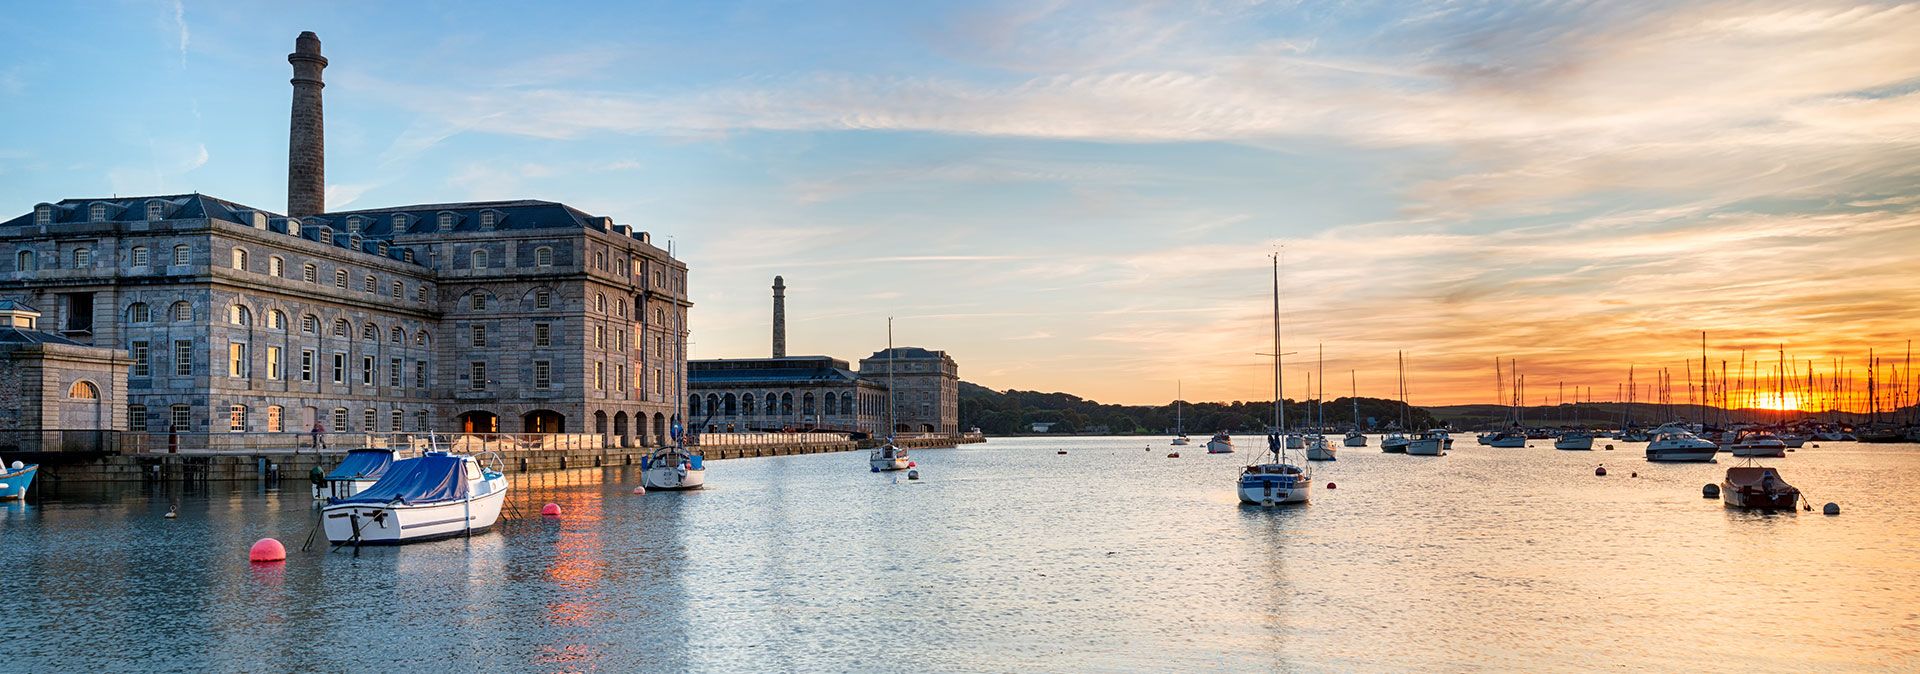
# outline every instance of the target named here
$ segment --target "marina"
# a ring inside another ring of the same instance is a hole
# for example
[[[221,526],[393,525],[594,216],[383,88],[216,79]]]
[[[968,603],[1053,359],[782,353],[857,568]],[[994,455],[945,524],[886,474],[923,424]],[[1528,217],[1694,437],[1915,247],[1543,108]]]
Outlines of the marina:
[[[1919,659],[1907,610],[1920,595],[1920,540],[1910,534],[1920,511],[1920,455],[1904,446],[1830,442],[1777,462],[1812,502],[1839,502],[1845,515],[1747,513],[1699,495],[1733,464],[1642,464],[1637,443],[1586,453],[1468,447],[1433,462],[1362,451],[1318,468],[1312,504],[1282,508],[1240,505],[1229,480],[1243,462],[1232,455],[1167,461],[1129,437],[1013,438],[919,452],[921,480],[865,472],[859,452],[713,461],[716,482],[699,492],[631,494],[640,470],[628,466],[517,474],[500,525],[485,534],[350,553],[294,550],[318,511],[303,485],[83,483],[43,486],[25,503],[0,504],[0,566],[35,579],[13,587],[10,618],[0,626],[14,668],[42,671],[191,668],[222,671],[456,668],[547,671],[736,670],[751,661],[796,670],[1419,670],[1684,671],[1767,653],[1742,669],[1785,672],[1911,669]],[[248,565],[247,546],[263,536],[293,541],[284,564]],[[915,626],[912,639],[871,638],[900,623]],[[1617,466],[1608,478],[1591,475],[1595,459]],[[556,518],[536,514],[548,502],[562,507]]]

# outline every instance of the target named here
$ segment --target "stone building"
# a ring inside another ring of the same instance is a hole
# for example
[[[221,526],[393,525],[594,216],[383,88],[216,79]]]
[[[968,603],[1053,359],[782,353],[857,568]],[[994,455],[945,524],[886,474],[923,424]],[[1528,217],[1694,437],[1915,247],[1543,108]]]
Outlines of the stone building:
[[[957,363],[944,351],[934,351],[918,347],[895,347],[890,350],[883,349],[860,361],[860,377],[888,386],[892,392],[896,432],[908,432],[958,434],[958,384]]]
[[[200,194],[63,200],[36,204],[31,212],[0,223],[0,297],[45,307],[59,335],[81,344],[123,349],[130,364],[123,415],[131,431],[286,434],[289,441],[317,425],[331,433],[417,431],[600,433],[630,444],[664,440],[685,363],[671,334],[687,325],[687,268],[639,231],[558,203],[530,200],[433,204],[325,212],[322,173],[319,40],[303,32],[290,59],[296,71],[289,182],[289,216]]]
[[[96,451],[112,448],[107,437],[99,432],[124,428],[128,362],[122,350],[87,346],[62,335],[40,329],[38,311],[14,301],[0,300],[0,453],[67,450]]]

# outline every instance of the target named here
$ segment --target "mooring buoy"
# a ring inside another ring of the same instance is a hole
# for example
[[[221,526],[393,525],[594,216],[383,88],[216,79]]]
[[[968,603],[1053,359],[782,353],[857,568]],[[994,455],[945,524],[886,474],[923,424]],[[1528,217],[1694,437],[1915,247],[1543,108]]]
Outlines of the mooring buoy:
[[[1718,485],[1710,483],[1704,485],[1702,489],[1702,494],[1703,498],[1718,498],[1720,495],[1720,490]]]

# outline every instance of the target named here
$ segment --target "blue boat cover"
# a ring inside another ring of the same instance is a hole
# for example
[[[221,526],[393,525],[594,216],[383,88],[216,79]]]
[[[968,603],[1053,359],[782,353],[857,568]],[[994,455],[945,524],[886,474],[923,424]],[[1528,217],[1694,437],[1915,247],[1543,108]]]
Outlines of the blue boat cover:
[[[393,452],[388,449],[372,449],[365,448],[351,450],[339,465],[326,475],[327,480],[363,480],[380,478],[393,463]]]
[[[397,501],[411,505],[461,500],[467,497],[468,491],[463,469],[463,457],[443,454],[430,454],[423,456],[394,462],[377,482],[354,496],[334,501],[334,503],[386,504]]]

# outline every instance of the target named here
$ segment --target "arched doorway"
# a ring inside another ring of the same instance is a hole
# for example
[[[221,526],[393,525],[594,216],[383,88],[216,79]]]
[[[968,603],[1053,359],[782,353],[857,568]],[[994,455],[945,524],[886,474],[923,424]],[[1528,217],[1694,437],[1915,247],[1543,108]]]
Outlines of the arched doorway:
[[[652,428],[653,443],[657,446],[665,444],[666,434],[665,418],[663,414],[657,412],[653,415]]]
[[[622,447],[626,447],[630,446],[630,439],[628,433],[628,414],[624,411],[618,411],[613,418],[613,433],[617,446]]]
[[[523,432],[548,434],[565,432],[565,416],[559,413],[551,410],[536,410],[526,413],[523,417]]]
[[[607,414],[603,411],[594,411],[594,434],[601,436],[603,447],[609,440],[608,436],[609,430],[609,419]]]
[[[485,411],[476,410],[462,413],[456,416],[456,425],[465,433],[495,433],[499,432],[498,416],[493,413]]]

